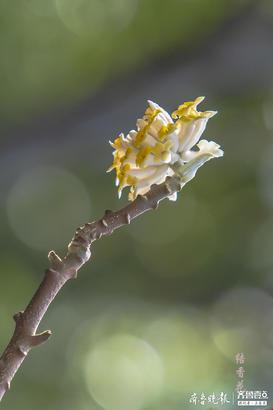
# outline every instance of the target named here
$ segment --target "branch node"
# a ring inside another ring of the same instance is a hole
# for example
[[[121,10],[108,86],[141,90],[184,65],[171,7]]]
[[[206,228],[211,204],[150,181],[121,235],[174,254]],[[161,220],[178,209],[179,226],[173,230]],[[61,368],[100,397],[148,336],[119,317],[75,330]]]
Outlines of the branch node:
[[[73,240],[73,244],[75,245],[77,244],[82,245],[86,245],[84,246],[88,245],[88,241],[84,235],[84,233],[80,231],[79,230],[78,234],[76,234]]]
[[[53,270],[58,271],[62,268],[63,263],[62,259],[58,256],[56,252],[52,250],[52,251],[49,252],[48,257],[50,263]]]
[[[50,268],[45,270],[45,275],[50,275],[56,279],[53,280],[58,280],[59,276],[60,274],[61,276],[61,272],[59,270],[51,269]]]
[[[103,218],[101,220],[102,225],[107,228],[108,226],[108,225],[107,221]]]
[[[83,257],[84,261],[86,259],[85,254],[89,248],[90,245],[88,240],[83,235],[77,234],[79,235],[76,235],[70,243],[69,242],[68,249],[69,253],[77,254],[81,256],[82,256],[83,253]]]
[[[75,235],[78,235],[84,228],[84,226],[79,226],[76,230]]]
[[[173,190],[169,183],[167,179],[166,180],[166,185],[165,183],[167,191],[171,194],[173,193]]]
[[[179,176],[173,177],[168,176],[165,181],[165,185],[167,190],[170,194],[172,194],[181,190],[181,179]]]
[[[27,350],[26,346],[25,346],[18,344],[17,347],[18,352],[24,356],[24,358],[27,354],[29,350],[29,347]]]
[[[95,226],[92,228],[91,228],[89,236],[90,236],[90,240],[92,241],[96,239],[96,234],[97,230]]]
[[[159,205],[159,201],[156,201],[158,202],[154,202],[152,205],[152,209],[154,210],[158,210],[157,209]]]
[[[147,203],[148,199],[147,195],[144,195],[138,194],[136,199],[139,201],[143,202],[144,204]]]
[[[24,312],[22,311],[21,311],[17,312],[17,313],[13,315],[13,318],[16,323],[16,324],[20,322],[22,320],[23,314]]]
[[[52,334],[53,333],[49,330],[48,330],[38,334],[34,335],[29,337],[30,345],[31,347],[35,347],[40,345],[47,341],[51,336]]]

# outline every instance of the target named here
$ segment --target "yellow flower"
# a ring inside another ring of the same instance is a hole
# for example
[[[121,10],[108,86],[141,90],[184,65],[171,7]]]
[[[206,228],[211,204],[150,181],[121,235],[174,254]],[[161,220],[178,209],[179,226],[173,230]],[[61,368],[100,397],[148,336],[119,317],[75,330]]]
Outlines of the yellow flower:
[[[215,115],[217,111],[208,111],[202,112],[197,110],[198,104],[203,101],[204,97],[199,97],[192,101],[183,103],[171,116],[161,107],[152,101],[148,101],[148,107],[145,112],[143,118],[137,120],[137,130],[133,130],[125,137],[121,134],[110,144],[114,148],[112,165],[108,171],[116,169],[116,182],[120,197],[123,187],[130,186],[129,200],[134,200],[138,194],[144,195],[150,188],[152,184],[158,184],[163,183],[167,176],[171,176],[178,172],[183,178],[184,184],[193,178],[198,168],[211,158],[223,156],[223,152],[218,145],[212,141],[209,142],[205,140],[199,141],[201,136],[205,129],[208,119]],[[172,195],[168,199],[175,200],[177,195]],[[198,150],[191,150],[197,144]]]

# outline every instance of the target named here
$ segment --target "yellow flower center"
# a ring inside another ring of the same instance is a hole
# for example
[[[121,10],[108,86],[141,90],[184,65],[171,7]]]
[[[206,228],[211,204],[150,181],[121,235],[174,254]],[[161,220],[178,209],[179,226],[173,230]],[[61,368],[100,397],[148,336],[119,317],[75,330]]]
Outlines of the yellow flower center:
[[[204,97],[198,97],[193,101],[185,102],[181,105],[172,114],[172,118],[176,119],[180,119],[185,121],[189,121],[194,120],[199,118],[203,118],[208,116],[208,112],[199,112],[197,109],[198,104],[200,104],[204,99]]]
[[[149,118],[147,124],[140,130],[138,132],[135,139],[134,144],[136,148],[139,148],[145,137],[147,131],[155,118],[160,111],[159,109],[153,111],[151,112],[153,113],[149,114]]]

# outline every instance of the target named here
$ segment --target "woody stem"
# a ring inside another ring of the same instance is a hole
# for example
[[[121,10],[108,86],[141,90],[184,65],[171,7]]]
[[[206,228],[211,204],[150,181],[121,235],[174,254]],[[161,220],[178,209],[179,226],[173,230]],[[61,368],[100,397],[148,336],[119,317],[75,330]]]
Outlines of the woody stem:
[[[106,210],[103,217],[96,221],[89,223],[77,229],[72,240],[68,246],[67,254],[62,259],[52,250],[48,256],[50,265],[41,283],[25,310],[14,315],[15,325],[15,330],[9,342],[0,359],[0,402],[9,388],[14,376],[31,349],[45,342],[51,335],[51,331],[46,331],[38,334],[37,329],[48,308],[66,282],[71,279],[76,278],[78,270],[88,261],[91,255],[90,248],[91,244],[103,236],[112,234],[114,230],[130,223],[131,220],[139,216],[150,209],[156,209],[160,201],[177,192],[181,189],[181,183],[180,178],[175,176],[166,178],[165,182],[159,185],[153,185],[148,193],[143,196],[138,196],[135,200],[116,212]]]

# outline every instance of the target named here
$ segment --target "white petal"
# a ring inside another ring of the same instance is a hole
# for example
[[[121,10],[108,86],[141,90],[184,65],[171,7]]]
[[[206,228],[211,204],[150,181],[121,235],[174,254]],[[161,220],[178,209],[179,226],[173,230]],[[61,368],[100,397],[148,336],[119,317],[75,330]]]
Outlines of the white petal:
[[[135,168],[131,169],[126,173],[129,175],[135,177],[137,177],[139,180],[151,177],[155,172],[157,168],[158,167],[149,166],[151,167],[141,168]]]
[[[167,122],[172,123],[173,123],[173,121],[171,117],[168,112],[156,103],[150,100],[148,100],[148,103],[150,107],[154,110],[160,110],[161,112],[164,116],[167,121]]]
[[[131,130],[127,136],[126,138],[127,140],[130,139],[135,139],[133,138],[137,135],[137,131],[133,130]]]
[[[192,158],[190,161],[180,167],[179,173],[185,183],[190,181],[195,175],[197,171],[204,163],[213,158],[223,156],[223,150],[221,150],[219,145],[212,141],[208,142],[207,140],[203,140],[198,143],[199,151],[192,151],[188,152],[188,155],[191,154]]]
[[[167,139],[172,141],[171,151],[175,153],[178,151],[179,146],[179,142],[177,130],[176,130],[171,133],[167,135]]]
[[[220,149],[220,145],[216,143],[213,141],[208,141],[204,139],[204,140],[199,141],[199,142],[197,145],[201,153],[209,153],[215,157],[220,157],[224,155],[224,153],[222,149]]]
[[[206,125],[208,121],[208,118],[204,117],[205,118],[199,118],[194,120],[186,121],[182,121],[178,127],[179,151],[180,152],[186,151],[192,148],[199,140],[201,136],[205,129]]]
[[[214,157],[219,157],[223,156],[224,152],[220,149],[220,145],[216,143],[213,141],[201,140],[196,146],[200,149],[197,151],[189,150],[183,153],[181,157],[183,162],[187,162],[192,160],[201,154],[209,154]]]
[[[178,161],[180,161],[181,158],[180,155],[173,152],[171,152],[171,158],[169,162],[169,163],[173,164]]]
[[[138,119],[137,118],[136,125],[138,130],[140,130],[146,126],[147,124],[147,122],[142,118]]]
[[[134,166],[135,166],[136,157],[137,153],[137,151],[135,148],[129,155],[128,154],[126,159],[124,159],[123,164],[124,165],[128,164],[133,167]]]
[[[141,194],[148,191],[153,184],[159,184],[163,182],[166,178],[168,174],[167,172],[168,170],[168,165],[162,165],[161,167],[157,167],[156,171],[148,178],[147,178],[140,180],[140,182],[136,184],[136,195]]]
[[[147,132],[144,139],[146,145],[147,144],[151,146],[153,146],[158,142],[157,137],[157,133],[151,133],[151,131],[149,128],[149,132]]]

